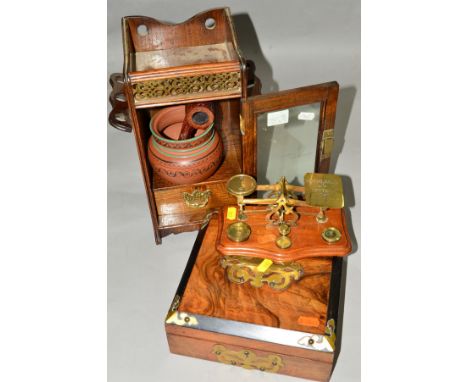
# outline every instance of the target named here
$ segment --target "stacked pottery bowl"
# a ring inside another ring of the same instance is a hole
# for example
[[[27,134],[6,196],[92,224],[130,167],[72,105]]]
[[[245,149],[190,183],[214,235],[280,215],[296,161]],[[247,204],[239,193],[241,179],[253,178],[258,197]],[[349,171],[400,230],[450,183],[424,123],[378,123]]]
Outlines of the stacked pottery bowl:
[[[150,164],[159,177],[177,185],[195,183],[200,182],[210,177],[217,169],[222,161],[223,151],[222,141],[215,127],[213,108],[212,104],[191,104],[193,105],[167,107],[157,112],[151,119],[150,126],[152,135],[148,145],[148,153]]]

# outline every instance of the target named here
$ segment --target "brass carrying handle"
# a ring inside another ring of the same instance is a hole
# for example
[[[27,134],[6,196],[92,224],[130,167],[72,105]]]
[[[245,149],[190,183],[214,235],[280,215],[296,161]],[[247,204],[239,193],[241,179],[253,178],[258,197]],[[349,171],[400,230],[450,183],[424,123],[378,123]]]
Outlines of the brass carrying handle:
[[[203,191],[198,188],[197,188],[191,193],[187,192],[183,192],[183,196],[184,202],[187,207],[194,208],[202,208],[206,206],[212,193],[208,188],[204,191]]]

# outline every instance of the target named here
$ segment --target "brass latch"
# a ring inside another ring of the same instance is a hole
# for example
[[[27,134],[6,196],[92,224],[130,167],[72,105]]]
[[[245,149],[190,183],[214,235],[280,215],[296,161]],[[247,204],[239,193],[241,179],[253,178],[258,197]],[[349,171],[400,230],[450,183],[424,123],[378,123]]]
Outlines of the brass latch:
[[[322,136],[320,151],[320,161],[331,157],[334,141],[334,130],[332,129],[328,129],[323,131]]]

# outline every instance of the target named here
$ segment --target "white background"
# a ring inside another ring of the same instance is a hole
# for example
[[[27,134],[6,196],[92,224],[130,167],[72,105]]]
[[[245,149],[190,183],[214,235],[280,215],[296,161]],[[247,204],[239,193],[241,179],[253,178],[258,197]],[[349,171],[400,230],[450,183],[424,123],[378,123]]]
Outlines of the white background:
[[[195,232],[164,238],[161,246],[154,246],[150,216],[133,136],[108,128],[108,135],[108,321],[108,372],[110,382],[138,381],[143,382],[158,380],[175,381],[188,378],[205,381],[258,381],[290,381],[292,377],[248,371],[238,368],[170,354],[165,335],[163,322],[179,282],[196,236]],[[341,353],[331,381],[360,381],[360,261],[359,246],[360,218],[360,6],[358,1],[303,1],[279,2],[274,5],[269,1],[229,1],[222,4],[231,7],[240,47],[246,58],[254,60],[257,68],[256,74],[263,83],[263,93],[337,80],[341,87],[336,125],[336,148],[333,164],[334,172],[345,176],[346,199],[351,217],[355,248],[347,263],[347,270]],[[218,6],[216,2],[208,1],[190,2],[158,1],[143,1],[136,3],[113,1],[108,6],[108,73],[121,71],[123,62],[120,18],[126,15],[144,15],[170,22],[181,22],[199,12]]]
[[[107,119],[106,3],[83,0],[79,3],[46,0],[39,2],[3,2],[0,29],[3,55],[0,64],[2,70],[0,162],[3,183],[0,188],[0,381],[106,381],[106,306],[106,171]],[[468,87],[466,47],[466,8],[461,1],[365,1],[362,8],[362,77],[363,101],[362,133],[362,221],[364,229],[360,242],[362,262],[362,314],[362,381],[467,381],[466,366],[466,289],[467,249],[463,240],[466,229],[466,91]],[[154,258],[145,249],[150,227],[149,216],[140,224],[146,231],[136,234],[143,242],[136,251],[124,237],[120,240],[128,258]],[[121,216],[128,220],[144,211],[146,204],[139,195],[141,178],[137,176],[126,184],[140,204]],[[165,250],[166,263],[158,263],[154,272],[171,269],[187,238]],[[168,287],[152,291],[160,301],[142,297],[131,307],[157,304],[173,291]],[[126,364],[138,364],[139,349],[128,350]],[[127,325],[122,331],[132,340],[140,331]],[[207,379],[216,367],[223,376],[230,374],[224,365],[212,364]],[[199,370],[200,360],[186,360],[193,363],[179,372]],[[133,293],[129,279],[122,281],[122,295]],[[130,153],[135,151],[128,136],[119,133]],[[136,267],[128,270],[136,285],[140,278]],[[155,346],[155,363],[167,351]],[[134,161],[121,171],[133,174]],[[272,2],[262,10],[278,6],[280,2]],[[269,378],[266,374],[254,374],[256,379]],[[241,379],[254,378],[247,370]],[[158,14],[165,11],[167,4],[157,9]],[[138,375],[130,375],[127,380],[138,380]],[[133,310],[136,322],[141,312]],[[300,74],[308,67],[299,64]],[[140,345],[155,343],[152,338]],[[114,210],[110,198],[109,214]],[[291,18],[289,11],[280,15]],[[109,369],[109,379],[116,375]],[[328,2],[332,10],[338,5]]]

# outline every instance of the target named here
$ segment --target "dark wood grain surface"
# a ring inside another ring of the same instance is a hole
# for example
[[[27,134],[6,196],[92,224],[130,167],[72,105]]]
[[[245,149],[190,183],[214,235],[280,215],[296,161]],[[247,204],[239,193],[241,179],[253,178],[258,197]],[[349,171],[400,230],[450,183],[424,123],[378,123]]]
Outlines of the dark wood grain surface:
[[[255,288],[248,284],[234,284],[229,281],[219,263],[220,255],[215,248],[218,225],[217,219],[212,219],[208,227],[201,247],[180,304],[179,311],[281,328],[307,332],[324,333],[326,324],[332,262],[331,258],[307,259],[300,261],[305,273],[301,280],[292,284],[286,291],[278,292],[265,285],[260,288]]]

